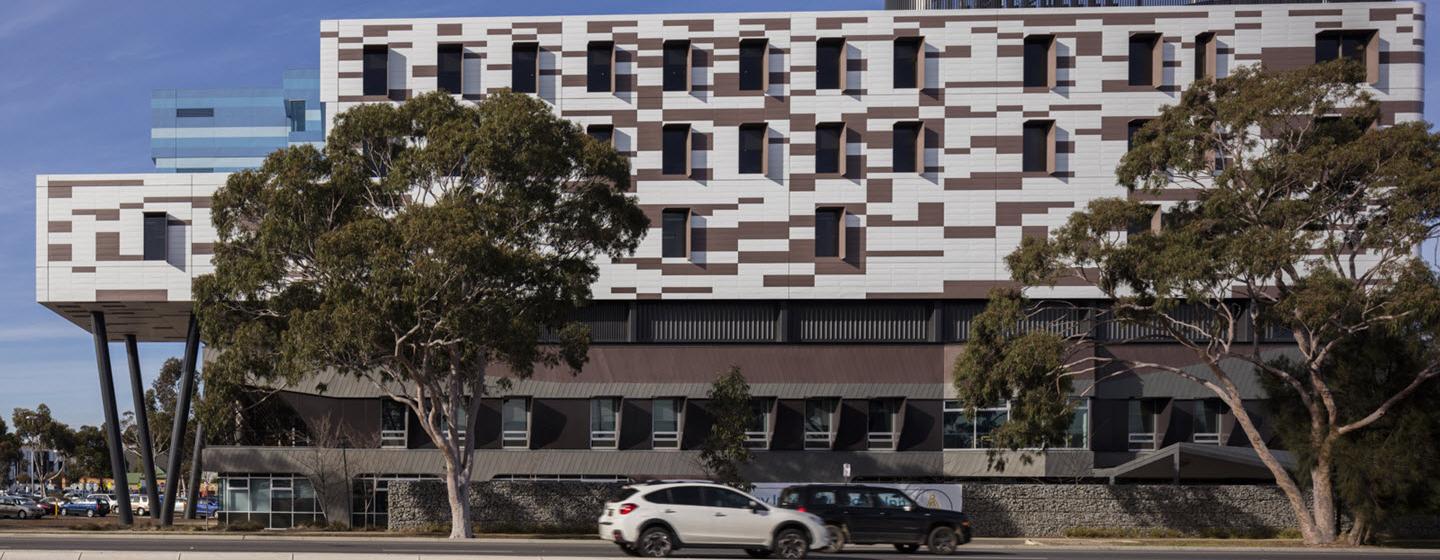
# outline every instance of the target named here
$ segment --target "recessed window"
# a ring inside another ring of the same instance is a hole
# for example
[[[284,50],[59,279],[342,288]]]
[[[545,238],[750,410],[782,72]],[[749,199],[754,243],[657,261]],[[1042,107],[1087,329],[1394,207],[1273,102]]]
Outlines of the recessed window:
[[[764,123],[742,124],[739,129],[739,166],[738,173],[743,174],[766,174],[767,153],[766,149],[768,125]]]
[[[897,417],[900,403],[900,399],[871,399],[868,404],[868,412],[867,421],[868,427],[867,441],[869,449],[891,450],[895,448],[898,424]]]
[[[618,445],[618,435],[620,399],[612,397],[591,398],[590,433],[590,448],[595,449],[615,449]]]
[[[923,82],[923,37],[902,37],[894,40],[894,67],[893,88],[898,89],[918,88]]]
[[[590,42],[587,48],[587,92],[613,92],[615,88],[614,78],[615,54],[614,42]]]
[[[770,442],[770,419],[773,403],[770,399],[762,398],[753,398],[750,402],[751,410],[746,427],[746,436],[745,447],[753,449],[768,449]]]
[[[363,68],[362,76],[362,93],[367,96],[388,95],[388,62],[389,50],[387,45],[368,45],[363,48],[362,64]]]
[[[1152,119],[1133,119],[1127,125],[1127,151],[1133,149],[1136,137],[1146,124],[1150,123]]]
[[[586,130],[588,136],[599,142],[613,145],[614,133],[614,129],[613,125],[605,124],[598,124],[594,125],[589,125]]]
[[[1007,402],[1000,402],[989,406],[976,408],[974,417],[970,416],[963,403],[959,401],[952,400],[943,402],[943,449],[972,449],[991,448],[993,441],[990,434],[1009,420],[1009,408]]]
[[[662,133],[662,173],[666,175],[689,176],[691,172],[691,130],[689,124],[672,124],[663,126]]]
[[[512,46],[512,82],[511,87],[513,91],[524,93],[537,93],[539,88],[539,43],[517,43]]]
[[[1330,30],[1316,34],[1315,59],[1317,63],[1325,62],[1342,58],[1353,60],[1363,65],[1366,70],[1365,82],[1373,83],[1378,81],[1379,63],[1379,50],[1376,32],[1372,30]]]
[[[502,447],[509,449],[525,449],[529,447],[530,401],[526,397],[512,397],[502,400],[501,411]]]
[[[922,166],[923,158],[923,141],[921,137],[923,126],[918,122],[898,122],[893,125],[892,164],[895,173],[912,173],[919,172]]]
[[[1157,438],[1155,421],[1163,405],[1161,401],[1154,399],[1130,399],[1128,403],[1127,423],[1129,432],[1128,439],[1128,449],[1133,450],[1152,450],[1156,448]]]
[[[1196,402],[1192,428],[1192,441],[1198,444],[1221,445],[1221,419],[1228,409],[1221,399],[1204,399]]]
[[[689,40],[670,40],[663,43],[663,91],[690,91],[691,57],[691,46]]]
[[[306,104],[305,100],[287,100],[286,105],[286,109],[287,119],[290,124],[290,132],[302,132],[306,131]]]
[[[686,208],[677,208],[662,210],[662,257],[669,258],[687,258],[690,253],[690,210]]]
[[[815,169],[816,173],[841,174],[845,172],[844,166],[845,160],[845,125],[841,123],[826,123],[816,125],[816,158]]]
[[[1024,68],[1023,73],[1024,87],[1044,87],[1051,88],[1055,87],[1056,61],[1055,41],[1053,35],[1032,35],[1024,38]]]
[[[408,407],[402,403],[387,398],[381,401],[381,423],[380,444],[381,448],[406,448],[408,440]]]
[[[152,260],[163,261],[167,259],[168,247],[168,215],[164,213],[144,213],[143,218],[143,259],[148,261]]]
[[[1162,215],[1161,206],[1156,204],[1146,204],[1145,207],[1148,211],[1143,218],[1134,221],[1127,226],[1127,235],[1132,236],[1148,233],[1157,233],[1160,231]]]
[[[838,207],[818,208],[815,213],[815,257],[841,257],[844,253],[844,209]]]
[[[768,41],[764,39],[745,39],[740,42],[739,65],[739,89],[743,91],[761,91],[767,89],[768,83]]]
[[[680,445],[681,423],[684,399],[679,398],[657,398],[652,401],[652,448],[657,449],[678,449]]]
[[[214,117],[214,108],[177,108],[174,115],[178,118],[189,118]]]
[[[442,44],[437,47],[437,86],[439,90],[452,94],[462,94],[463,45],[457,44]]]
[[[1129,37],[1128,74],[1128,84],[1134,86],[1142,86],[1159,87],[1162,70],[1161,35],[1153,33],[1139,33]]]
[[[1022,170],[1026,172],[1036,172],[1053,173],[1055,168],[1055,154],[1054,121],[1045,120],[1041,121],[1028,121],[1023,124],[1023,143]]]
[[[844,79],[846,71],[845,64],[846,41],[842,38],[827,38],[817,40],[816,77],[816,89],[821,90],[845,89]]]
[[[805,422],[804,445],[805,449],[831,449],[834,439],[835,418],[838,409],[839,399],[833,398],[813,398],[805,400]]]
[[[1217,55],[1218,51],[1216,37],[1213,32],[1206,32],[1197,35],[1195,39],[1194,66],[1195,64],[1194,80],[1200,80],[1206,78],[1214,78],[1216,74]]]

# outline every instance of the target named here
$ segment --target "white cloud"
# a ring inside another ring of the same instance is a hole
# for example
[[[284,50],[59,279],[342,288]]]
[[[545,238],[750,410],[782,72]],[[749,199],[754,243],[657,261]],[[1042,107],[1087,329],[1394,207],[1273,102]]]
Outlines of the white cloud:
[[[71,2],[59,0],[17,0],[9,3],[10,9],[3,10],[0,19],[0,39],[6,39],[25,31],[30,31],[33,27],[58,16],[70,7]]]

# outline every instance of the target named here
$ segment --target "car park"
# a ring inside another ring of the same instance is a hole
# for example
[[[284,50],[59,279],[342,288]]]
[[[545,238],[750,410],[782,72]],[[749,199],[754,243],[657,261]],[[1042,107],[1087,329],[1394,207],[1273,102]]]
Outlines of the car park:
[[[87,496],[91,499],[98,501],[103,501],[108,505],[110,510],[113,511],[118,510],[119,505],[118,501],[113,494],[94,493]]]
[[[24,519],[37,519],[45,516],[45,511],[35,502],[26,497],[12,496],[0,497],[0,517]]]
[[[848,544],[890,544],[902,552],[916,552],[922,545],[935,554],[954,554],[959,546],[970,542],[972,534],[967,514],[950,510],[926,508],[917,504],[901,490],[887,487],[855,485],[816,485],[791,486],[781,491],[778,503],[779,507],[813,514],[823,519],[830,543],[825,552],[839,552]]]
[[[44,509],[48,515],[55,516],[59,516],[60,507],[64,502],[64,500],[56,497],[47,497],[38,501],[38,505]]]
[[[79,515],[89,517],[102,517],[108,514],[111,510],[108,501],[94,499],[90,497],[85,497],[72,500],[61,505],[60,511],[62,516],[70,516]]]
[[[759,499],[729,487],[707,482],[653,482],[626,487],[618,500],[606,503],[599,521],[599,537],[613,542],[625,553],[632,556],[666,557],[683,548],[740,548],[755,559],[773,556],[789,559],[805,558],[810,549],[827,546],[828,538],[820,518],[808,513],[767,506]]]

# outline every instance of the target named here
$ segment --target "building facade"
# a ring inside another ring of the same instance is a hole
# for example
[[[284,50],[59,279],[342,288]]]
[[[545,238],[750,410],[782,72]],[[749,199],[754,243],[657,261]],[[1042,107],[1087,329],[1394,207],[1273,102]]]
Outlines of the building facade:
[[[1423,6],[1415,1],[1136,7],[362,20],[321,21],[320,107],[326,120],[361,103],[392,103],[440,88],[468,101],[503,88],[532,93],[631,159],[636,196],[652,227],[634,257],[604,261],[585,316],[595,340],[581,373],[546,368],[489,396],[467,432],[477,443],[476,479],[610,479],[702,476],[696,452],[710,426],[705,393],[718,373],[739,366],[757,398],[749,439],[757,454],[748,474],[756,481],[839,480],[844,464],[861,480],[1052,479],[1268,480],[1229,412],[1203,389],[1170,375],[1131,372],[1100,384],[1077,382],[1078,414],[1067,440],[1001,471],[991,468],[986,434],[1009,415],[1006,403],[986,403],[972,419],[956,399],[949,372],[990,289],[1009,284],[1003,258],[1027,236],[1042,236],[1095,198],[1131,196],[1112,174],[1134,126],[1174,102],[1192,81],[1256,64],[1282,71],[1345,55],[1364,61],[1386,125],[1422,118]],[[143,340],[181,340],[185,333],[192,278],[212,271],[209,195],[225,181],[225,174],[41,175],[37,180],[37,301],[84,327],[95,310],[108,314],[111,335],[134,334]],[[206,448],[205,468],[222,474],[228,511],[282,525],[324,514],[371,522],[387,481],[439,474],[440,458],[405,410],[361,382],[319,377],[276,393],[304,430],[339,426],[352,437],[338,450],[353,501],[320,498],[307,466],[322,455],[301,436]],[[1110,346],[1109,351],[1182,366],[1198,361],[1178,345],[1141,341]],[[1039,300],[1096,302],[1094,287],[1064,284],[1030,293]],[[1137,338],[1055,310],[1070,331],[1112,341]],[[1263,417],[1264,389],[1236,366],[1250,408]],[[1288,352],[1286,337],[1258,331],[1248,335],[1275,353]]]
[[[319,99],[319,71],[312,69],[285,71],[281,88],[255,88],[158,90],[152,93],[151,108],[152,117],[151,138],[152,159],[157,170],[179,173],[231,172],[258,166],[269,153],[290,146],[305,144],[322,145],[324,140],[324,111]]]

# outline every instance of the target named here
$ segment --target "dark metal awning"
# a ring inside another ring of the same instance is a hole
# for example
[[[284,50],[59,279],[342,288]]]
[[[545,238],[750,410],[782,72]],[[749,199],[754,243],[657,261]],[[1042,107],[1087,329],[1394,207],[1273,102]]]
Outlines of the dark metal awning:
[[[1096,477],[1109,478],[1112,482],[1119,479],[1168,480],[1175,482],[1183,480],[1254,479],[1269,479],[1274,477],[1255,452],[1252,448],[1209,445],[1190,443],[1176,443],[1156,451],[1146,453],[1130,461],[1114,467],[1098,469],[1094,471]],[[1290,453],[1283,451],[1272,451],[1276,457],[1287,469],[1295,466],[1294,458]]]

